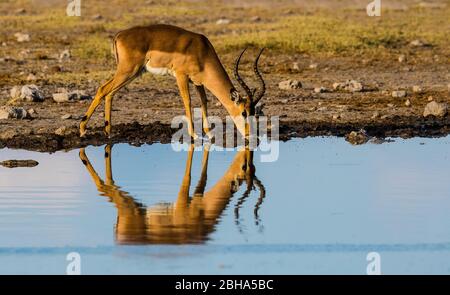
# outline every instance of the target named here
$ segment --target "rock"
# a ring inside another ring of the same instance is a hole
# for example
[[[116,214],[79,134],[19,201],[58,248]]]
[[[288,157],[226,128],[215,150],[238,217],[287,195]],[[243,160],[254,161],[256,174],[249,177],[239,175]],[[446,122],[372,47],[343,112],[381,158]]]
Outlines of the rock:
[[[66,49],[62,51],[59,56],[59,60],[61,60],[70,59],[71,57],[71,53],[69,49]]]
[[[422,47],[427,46],[427,43],[422,41],[422,40],[417,39],[410,42],[410,44],[411,46],[416,47]]]
[[[309,68],[312,69],[317,69],[318,65],[317,63],[313,63],[309,65]]]
[[[388,102],[387,107],[392,108],[394,107],[394,104],[390,103],[389,104]]]
[[[423,88],[421,86],[415,85],[412,87],[412,91],[415,93],[421,93],[423,92]]]
[[[448,105],[445,103],[440,103],[433,101],[431,102],[429,102],[425,107],[423,115],[425,117],[432,115],[436,117],[444,117],[447,113],[448,109]]]
[[[26,34],[18,32],[19,33],[15,33],[14,36],[16,38],[17,42],[28,42],[30,41],[30,37],[29,34]]]
[[[340,118],[340,115],[338,114],[334,114],[332,117],[333,120],[336,120]]]
[[[347,80],[346,82],[340,83],[334,83],[333,85],[333,89],[336,90],[343,90],[351,92],[361,92],[363,89],[363,85],[359,82],[355,80]]]
[[[405,102],[405,106],[410,107],[411,105],[411,103],[409,99],[408,98]]]
[[[371,119],[375,119],[379,117],[380,113],[379,115],[379,112],[375,111],[371,117]]]
[[[54,132],[56,135],[63,136],[65,135],[67,131],[67,127],[66,126],[62,126],[55,130],[55,132]]]
[[[76,91],[69,92],[65,89],[60,89],[61,92],[57,93],[54,93],[52,96],[54,101],[58,103],[71,102],[72,102],[91,99],[91,96],[88,95],[83,91],[76,90]]]
[[[285,80],[287,81],[283,81],[278,84],[278,87],[283,90],[299,89],[302,88],[302,84],[300,81],[294,80]]]
[[[10,94],[12,99],[15,100],[19,99],[30,102],[40,102],[44,100],[44,97],[42,93],[36,85],[30,84],[31,85],[26,85],[22,86],[19,91],[19,86],[16,86],[11,89]]]
[[[72,118],[72,115],[70,114],[66,114],[62,116],[61,117],[62,120],[67,120]]]
[[[16,15],[22,15],[26,13],[26,9],[24,8],[18,8],[20,9],[16,9],[15,12]]]
[[[38,79],[37,76],[32,73],[31,73],[27,76],[26,80],[29,81],[34,81]]]
[[[430,96],[426,99],[430,102],[434,100],[433,96]]]
[[[401,90],[397,91],[393,91],[391,95],[392,95],[393,98],[401,98],[406,97],[407,93],[405,92],[407,91]]]
[[[299,71],[300,69],[300,67],[298,63],[296,62],[295,61],[292,65],[292,69],[296,71]]]
[[[226,25],[231,23],[231,20],[224,18],[220,18],[222,19],[218,19],[216,22],[217,25]]]
[[[384,95],[390,95],[391,93],[391,92],[387,90],[385,90],[381,91],[381,94]]]
[[[314,87],[314,92],[317,93],[323,93],[327,92],[327,89],[324,87],[316,87],[315,89]]]
[[[354,145],[360,145],[368,142],[370,138],[367,134],[365,130],[362,129],[358,132],[354,131],[351,132],[345,136],[346,141]]]
[[[27,111],[29,115],[36,115],[37,113],[33,108],[29,108],[31,109],[27,109],[29,110]]]
[[[5,167],[8,168],[27,167],[34,167],[38,165],[39,164],[37,161],[33,160],[5,160],[7,161],[0,162],[0,165]]]
[[[28,113],[24,108],[20,107],[19,107],[4,106],[0,108],[0,118],[1,120],[10,119],[25,119],[30,118],[29,114]]]
[[[281,98],[280,103],[285,104],[287,104],[289,102],[288,99],[282,99]]]
[[[400,56],[399,54],[398,60],[401,64],[402,63],[406,61],[406,55],[402,54]]]

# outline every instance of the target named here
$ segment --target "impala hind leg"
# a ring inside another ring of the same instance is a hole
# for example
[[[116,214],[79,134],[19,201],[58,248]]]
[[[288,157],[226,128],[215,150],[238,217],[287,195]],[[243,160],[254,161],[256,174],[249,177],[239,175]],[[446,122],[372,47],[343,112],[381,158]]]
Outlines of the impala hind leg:
[[[85,116],[84,116],[80,125],[80,136],[83,137],[86,132],[86,126],[88,121],[100,103],[103,98],[105,98],[105,133],[109,138],[111,129],[111,108],[113,95],[123,87],[125,86],[138,76],[141,73],[142,67],[138,67],[123,69],[125,68],[118,67],[115,76],[110,80],[100,87],[98,91]]]
[[[186,113],[186,116],[188,120],[188,130],[189,134],[194,140],[198,138],[198,136],[194,131],[192,115],[191,108],[191,99],[189,91],[189,80],[187,75],[183,74],[177,73],[176,78],[180,93],[181,97],[182,97]]]
[[[196,89],[200,97],[201,101],[201,107],[203,122],[203,130],[206,136],[207,135],[208,135],[210,130],[209,129],[208,117],[207,110],[207,98],[204,86],[200,85],[201,86],[196,86]]]

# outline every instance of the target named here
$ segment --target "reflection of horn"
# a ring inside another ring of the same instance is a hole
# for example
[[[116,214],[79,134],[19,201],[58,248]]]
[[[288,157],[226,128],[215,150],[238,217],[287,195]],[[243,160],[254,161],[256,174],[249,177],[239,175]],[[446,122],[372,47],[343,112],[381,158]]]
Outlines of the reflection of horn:
[[[256,204],[255,203],[254,212],[255,221],[256,225],[259,225],[261,221],[260,217],[259,216],[259,210],[266,196],[266,190],[264,186],[260,180],[255,176],[254,179],[253,178],[255,184],[258,188],[260,192],[260,195]]]

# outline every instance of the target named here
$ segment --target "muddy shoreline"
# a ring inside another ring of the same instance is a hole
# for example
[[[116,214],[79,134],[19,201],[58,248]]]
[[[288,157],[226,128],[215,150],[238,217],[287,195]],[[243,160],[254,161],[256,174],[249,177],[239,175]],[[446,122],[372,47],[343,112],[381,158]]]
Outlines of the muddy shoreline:
[[[146,125],[135,122],[130,124],[121,124],[114,126],[114,133],[110,139],[106,138],[101,127],[90,129],[86,137],[80,138],[75,127],[63,136],[52,133],[29,134],[25,136],[17,135],[7,139],[0,140],[0,148],[22,149],[31,151],[46,152],[50,153],[62,150],[71,150],[91,145],[98,146],[110,143],[126,143],[137,146],[155,143],[170,143],[172,134],[176,132],[176,129],[172,129],[169,124],[157,122]],[[450,134],[450,118],[435,118],[431,117],[420,119],[412,117],[395,117],[382,123],[376,122],[366,124],[358,123],[347,123],[294,121],[280,122],[280,140],[285,141],[295,138],[302,138],[312,136],[333,136],[342,137],[353,131],[365,130],[368,136],[382,139],[388,137],[399,138],[426,137],[441,137]]]

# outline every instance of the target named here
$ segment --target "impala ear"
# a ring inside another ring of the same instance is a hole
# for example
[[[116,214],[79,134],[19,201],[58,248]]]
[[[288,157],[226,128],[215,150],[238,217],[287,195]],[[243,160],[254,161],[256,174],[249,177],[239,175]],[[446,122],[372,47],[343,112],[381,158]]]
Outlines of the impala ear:
[[[241,100],[239,93],[236,89],[232,88],[230,91],[230,99],[235,102],[237,103],[240,102],[240,98]]]

